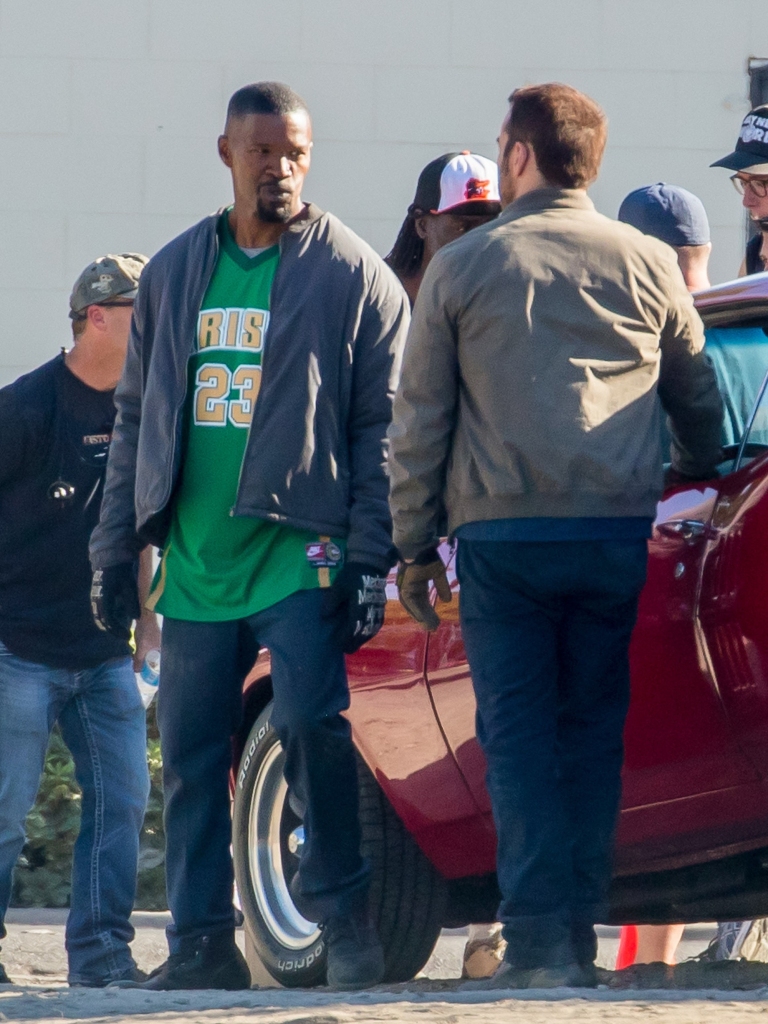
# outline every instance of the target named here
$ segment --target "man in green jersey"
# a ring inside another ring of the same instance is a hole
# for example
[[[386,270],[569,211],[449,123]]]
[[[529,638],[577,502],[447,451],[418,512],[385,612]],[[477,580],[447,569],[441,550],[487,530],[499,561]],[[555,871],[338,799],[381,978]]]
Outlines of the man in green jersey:
[[[100,523],[92,537],[94,615],[106,630],[117,628],[137,612],[134,563],[137,546],[152,541],[164,552],[149,602],[165,616],[158,711],[164,766],[170,956],[146,984],[151,988],[246,987],[251,979],[234,941],[228,783],[232,737],[242,720],[241,684],[258,645],[270,649],[274,703],[272,719],[286,753],[285,771],[293,805],[303,808],[306,837],[295,892],[304,912],[322,923],[331,986],[354,988],[377,983],[384,973],[381,947],[367,911],[368,866],[360,855],[355,757],[348,723],[342,715],[349,697],[343,658],[375,634],[382,624],[386,573],[394,561],[387,504],[385,438],[408,320],[408,301],[392,273],[372,251],[335,218],[300,199],[312,146],[310,118],[302,100],[283,84],[261,83],[240,89],[231,99],[218,153],[232,174],[234,204],[183,233],[151,260],[136,304],[128,362],[115,400],[119,410]]]

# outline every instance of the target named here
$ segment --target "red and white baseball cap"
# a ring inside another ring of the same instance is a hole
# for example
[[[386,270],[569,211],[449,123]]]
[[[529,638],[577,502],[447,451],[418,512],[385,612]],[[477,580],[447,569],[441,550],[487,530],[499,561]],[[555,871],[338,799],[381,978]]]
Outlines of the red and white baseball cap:
[[[464,151],[460,153],[445,154],[433,161],[424,168],[419,177],[413,208],[432,213],[461,212],[460,208],[467,208],[464,212],[471,213],[471,205],[480,203],[500,207],[500,199],[498,183],[498,169],[496,163],[480,155]]]

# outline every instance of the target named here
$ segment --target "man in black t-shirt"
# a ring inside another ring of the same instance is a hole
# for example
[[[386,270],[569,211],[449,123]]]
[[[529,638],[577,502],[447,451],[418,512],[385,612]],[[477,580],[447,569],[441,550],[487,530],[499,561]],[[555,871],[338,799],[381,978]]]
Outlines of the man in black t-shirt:
[[[0,939],[5,935],[3,919],[10,900],[13,868],[24,843],[24,821],[35,799],[51,728],[56,720],[74,758],[77,780],[82,790],[82,823],[74,854],[70,913],[66,933],[70,985],[101,987],[115,980],[141,977],[129,950],[133,932],[129,920],[135,893],[139,839],[148,793],[145,714],[133,673],[129,636],[101,632],[94,624],[90,608],[89,537],[98,519],[107,457],[115,416],[114,389],[122,370],[139,276],[148,259],[139,255],[103,256],[88,266],[75,284],[70,301],[75,346],[0,391],[0,649]],[[145,613],[137,628],[137,659],[160,643],[155,616]],[[9,980],[0,964],[0,983]]]

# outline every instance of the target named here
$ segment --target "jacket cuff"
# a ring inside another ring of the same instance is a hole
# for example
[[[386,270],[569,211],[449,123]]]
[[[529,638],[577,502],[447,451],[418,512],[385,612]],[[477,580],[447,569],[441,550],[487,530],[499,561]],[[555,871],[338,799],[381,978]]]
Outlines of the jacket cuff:
[[[107,549],[99,545],[89,551],[92,570],[108,568],[115,565],[135,562],[141,551],[146,545],[139,540],[135,533],[127,542],[110,545]]]
[[[384,557],[380,550],[374,553],[369,550],[362,550],[347,544],[345,562],[365,565],[376,569],[385,577],[397,562],[397,552],[392,546]]]

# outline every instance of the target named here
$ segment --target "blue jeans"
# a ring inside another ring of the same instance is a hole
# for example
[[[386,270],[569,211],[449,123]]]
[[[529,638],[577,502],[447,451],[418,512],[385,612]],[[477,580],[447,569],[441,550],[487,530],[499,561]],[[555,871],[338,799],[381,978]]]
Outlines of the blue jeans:
[[[325,590],[302,590],[244,620],[208,623],[164,618],[158,712],[164,771],[167,892],[174,923],[168,930],[169,950],[178,952],[182,940],[234,929],[229,777],[232,761],[232,738],[242,722],[242,684],[260,645],[270,648],[274,705],[272,723],[286,752],[285,775],[294,808],[303,815],[306,837],[298,873],[303,909],[317,921],[352,910],[367,894],[369,868],[361,857],[356,764],[349,723],[340,713],[348,707],[349,697],[344,659],[334,635],[336,622],[322,617]]]
[[[129,921],[135,895],[139,840],[149,789],[146,753],[146,719],[129,658],[112,660],[90,670],[71,671],[29,662],[14,656],[0,642],[0,937],[5,935],[3,920],[10,900],[13,870],[24,843],[24,823],[35,799],[43,768],[49,735],[56,719],[73,757],[77,781],[82,791],[82,821],[73,856],[71,906],[66,928],[70,983],[109,981],[122,975],[134,965],[129,946],[135,932]]]
[[[487,782],[498,836],[497,868],[502,900],[499,911],[510,962],[521,969],[592,961],[597,950],[593,924],[604,919],[611,873],[612,848],[619,806],[624,723],[629,701],[628,649],[647,564],[647,541],[486,542],[462,540],[457,547],[461,626],[477,701],[477,733],[488,762]]]

